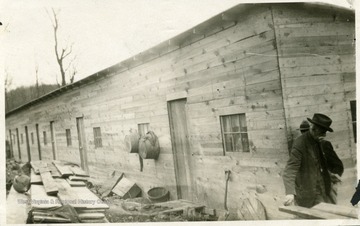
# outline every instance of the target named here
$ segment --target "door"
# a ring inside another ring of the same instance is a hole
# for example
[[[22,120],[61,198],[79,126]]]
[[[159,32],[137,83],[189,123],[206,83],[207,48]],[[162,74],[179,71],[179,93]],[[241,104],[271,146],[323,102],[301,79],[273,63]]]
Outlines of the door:
[[[168,104],[169,120],[174,161],[175,174],[177,186],[177,193],[178,199],[183,199],[192,200],[192,179],[191,168],[192,170],[190,148],[188,137],[187,127],[186,106],[186,99],[178,99],[180,100],[169,101]]]
[[[16,134],[17,142],[18,150],[18,154],[19,156],[18,157],[20,161],[21,159],[21,151],[20,144],[19,131],[17,127],[16,130]]]
[[[29,140],[28,129],[26,125],[25,128],[26,142],[27,152],[28,158],[28,162],[31,162],[31,157],[30,144]]]
[[[40,139],[39,130],[39,126],[40,125],[36,124],[36,130],[37,140],[38,148],[39,156],[39,160],[41,160],[42,159],[41,154],[41,148]]]
[[[53,156],[53,160],[56,160],[57,157],[56,152],[56,143],[54,127],[54,121],[51,121],[50,124],[51,140],[52,148]]]
[[[77,130],[78,134],[79,148],[81,164],[81,168],[87,172],[88,174],[89,172],[89,171],[87,159],[87,155],[86,140],[85,134],[84,127],[83,117],[78,117],[77,119],[76,117],[77,123]]]

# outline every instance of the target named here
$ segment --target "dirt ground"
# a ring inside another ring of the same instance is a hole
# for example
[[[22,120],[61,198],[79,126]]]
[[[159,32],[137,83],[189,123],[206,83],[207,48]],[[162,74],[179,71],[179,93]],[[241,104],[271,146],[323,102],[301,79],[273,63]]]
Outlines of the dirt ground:
[[[171,213],[164,214],[160,212],[168,209],[166,207],[162,207],[144,197],[141,197],[125,200],[114,194],[110,194],[109,197],[102,198],[103,201],[109,205],[109,209],[107,209],[105,213],[106,217],[110,223],[125,222],[171,222],[194,221],[214,221],[215,219],[203,214],[197,213],[191,215],[187,215],[182,213]],[[12,185],[15,176],[21,173],[28,175],[30,175],[30,165],[15,161],[14,159],[6,159],[6,189],[8,194]],[[101,185],[94,185],[88,182],[87,186],[91,191],[100,197],[98,191],[101,187]]]

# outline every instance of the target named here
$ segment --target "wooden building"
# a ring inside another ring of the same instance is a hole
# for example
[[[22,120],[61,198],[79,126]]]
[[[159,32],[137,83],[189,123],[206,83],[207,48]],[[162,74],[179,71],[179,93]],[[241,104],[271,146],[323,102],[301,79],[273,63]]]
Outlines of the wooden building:
[[[6,133],[15,157],[24,161],[42,159],[54,159],[71,161],[79,164],[99,181],[115,170],[121,171],[143,189],[144,193],[153,186],[164,186],[170,191],[171,199],[181,198],[200,202],[212,208],[224,209],[226,170],[231,170],[228,192],[228,208],[238,208],[244,198],[255,196],[265,205],[269,220],[288,217],[276,210],[282,203],[285,193],[281,175],[287,161],[292,142],[300,133],[297,129],[303,120],[317,112],[329,115],[333,120],[332,128],[336,131],[327,135],[346,167],[339,193],[339,204],[348,205],[356,185],[356,157],[355,44],[355,11],[322,4],[300,3],[280,4],[242,4],[228,10],[177,36],[133,57],[39,98],[6,114]],[[124,138],[131,132],[153,130],[160,140],[160,154],[158,159],[145,159],[143,172],[140,167],[138,154],[128,152]]]

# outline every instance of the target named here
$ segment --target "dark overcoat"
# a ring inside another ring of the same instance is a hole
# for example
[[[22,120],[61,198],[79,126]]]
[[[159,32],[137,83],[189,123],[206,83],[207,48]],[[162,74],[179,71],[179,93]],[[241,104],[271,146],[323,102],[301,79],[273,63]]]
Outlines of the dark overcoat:
[[[337,169],[336,172],[342,174],[343,169],[341,161],[337,156],[332,147],[329,149],[323,151],[329,153],[329,158],[326,157],[321,148],[321,145],[311,136],[310,132],[306,132],[296,139],[291,150],[290,157],[288,161],[283,174],[283,178],[286,194],[294,194],[297,205],[305,207],[313,207],[316,194],[316,186],[318,177],[319,163],[322,170],[321,175],[324,181],[326,195],[329,195],[331,188],[331,184],[329,170]],[[319,156],[316,156],[318,152]]]

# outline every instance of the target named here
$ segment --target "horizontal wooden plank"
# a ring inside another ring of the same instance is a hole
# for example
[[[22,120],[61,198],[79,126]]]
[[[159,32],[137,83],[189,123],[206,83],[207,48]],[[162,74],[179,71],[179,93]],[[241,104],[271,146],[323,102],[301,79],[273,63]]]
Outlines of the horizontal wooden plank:
[[[325,212],[339,215],[356,219],[358,218],[358,209],[354,207],[341,206],[327,203],[321,203],[312,207],[312,209],[314,209]]]
[[[69,219],[60,217],[46,216],[38,215],[34,215],[33,217],[34,223],[69,223],[72,221]]]
[[[278,34],[282,39],[289,37],[296,37],[317,36],[332,36],[348,34],[349,35],[355,35],[355,23],[316,23],[310,22],[308,23],[291,24],[279,25]]]
[[[64,164],[58,161],[53,161],[53,163],[57,169],[60,173],[62,177],[69,177],[67,176],[73,175],[73,173],[70,169],[68,165],[62,165]]]
[[[72,181],[68,179],[66,179],[70,186],[73,187],[84,187],[87,185],[82,181]]]
[[[77,166],[69,166],[69,168],[73,173],[75,176],[82,177],[89,177],[89,174],[87,173],[79,167]]]
[[[31,207],[34,209],[46,209],[54,207],[60,207],[61,205],[61,203],[57,197],[48,195],[45,190],[44,186],[40,185],[32,185],[30,189],[32,203],[31,201]]]
[[[311,209],[303,207],[297,206],[283,206],[279,207],[280,212],[281,211],[294,214],[302,218],[309,219],[349,219],[351,218],[347,217],[335,214],[325,212],[315,209]]]
[[[58,192],[58,188],[54,180],[51,175],[50,171],[44,171],[40,170],[40,173],[41,177],[45,190],[48,195],[56,195]]]

